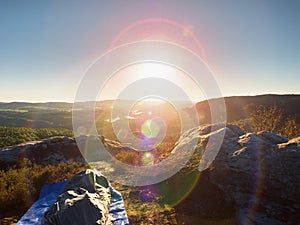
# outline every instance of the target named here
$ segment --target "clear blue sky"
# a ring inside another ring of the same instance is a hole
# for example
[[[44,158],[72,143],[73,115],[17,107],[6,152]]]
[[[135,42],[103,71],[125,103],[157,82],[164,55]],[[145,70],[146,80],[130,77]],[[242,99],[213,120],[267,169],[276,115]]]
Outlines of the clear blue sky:
[[[96,58],[105,52],[118,33],[131,23],[148,18],[167,18],[189,27],[199,39],[206,52],[208,63],[214,72],[222,92],[225,96],[238,95],[253,95],[269,93],[283,94],[288,93],[300,94],[300,1],[255,0],[251,1],[228,0],[202,1],[198,0],[192,1],[93,1],[16,1],[0,1],[0,101],[27,101],[34,102],[57,101],[73,101],[80,79],[88,65]]]

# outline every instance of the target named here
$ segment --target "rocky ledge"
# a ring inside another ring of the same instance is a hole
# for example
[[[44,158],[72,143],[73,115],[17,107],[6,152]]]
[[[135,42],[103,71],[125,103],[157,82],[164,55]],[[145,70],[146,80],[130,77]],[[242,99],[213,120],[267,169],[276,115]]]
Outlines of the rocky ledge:
[[[55,165],[63,162],[66,163],[70,161],[81,163],[86,163],[86,162],[82,155],[85,155],[85,158],[88,158],[89,162],[95,160],[101,159],[105,159],[103,155],[101,155],[101,149],[99,149],[99,141],[103,142],[105,147],[109,150],[112,155],[116,154],[123,150],[132,151],[137,151],[130,146],[124,146],[118,142],[106,139],[102,136],[91,136],[83,135],[75,139],[75,138],[60,136],[44,139],[40,141],[33,141],[13,146],[6,147],[0,150],[0,170],[6,170],[10,166],[22,166],[23,160],[25,158],[30,160],[38,164],[42,165],[46,165],[50,164]],[[89,146],[88,150],[86,150],[85,152],[85,148],[87,141]],[[80,146],[81,151],[84,151],[83,154],[79,150],[78,146]]]
[[[0,149],[0,169],[5,169],[13,164],[17,166],[22,163],[24,158],[30,159],[30,160],[42,165],[53,164],[57,164],[61,162],[66,162],[70,160],[83,163],[84,161],[83,157],[78,149],[76,142],[74,138],[66,137],[54,137],[38,141],[34,141],[21,144]]]
[[[217,209],[217,217],[231,216],[232,213],[236,219],[236,224],[251,224],[259,225],[270,224],[274,225],[293,224],[300,224],[300,137],[289,140],[270,132],[264,131],[257,133],[244,133],[238,126],[230,125],[210,125],[193,129],[184,134],[177,144],[173,151],[179,151],[186,146],[195,138],[199,139],[199,144],[196,146],[195,151],[200,151],[203,155],[201,160],[205,159],[209,161],[199,166],[201,173],[199,180],[191,194],[175,208],[179,211],[187,211],[194,215],[199,215],[205,217],[209,217],[216,214]],[[219,150],[216,155],[214,148],[208,146],[209,139],[215,140],[219,138],[224,138]],[[215,154],[216,157],[209,158]]]

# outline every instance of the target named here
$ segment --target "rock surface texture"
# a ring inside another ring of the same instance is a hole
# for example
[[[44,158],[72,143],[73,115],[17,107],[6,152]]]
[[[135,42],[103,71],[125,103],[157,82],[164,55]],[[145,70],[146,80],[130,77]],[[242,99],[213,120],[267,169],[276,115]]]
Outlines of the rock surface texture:
[[[64,137],[54,137],[38,141],[29,142],[22,144],[18,145],[1,149],[0,150],[0,169],[6,169],[10,165],[17,165],[22,162],[22,159],[26,158],[32,160],[37,163],[42,165],[53,164],[57,164],[61,162],[66,162],[70,160],[78,162],[85,162],[77,146],[76,142],[74,138]]]
[[[216,205],[211,207],[226,211],[231,203],[233,203],[235,214],[237,224],[253,224],[257,225],[270,224],[274,225],[293,224],[300,224],[300,137],[289,140],[270,132],[264,131],[257,133],[245,133],[237,126],[227,124],[226,126],[210,125],[196,128],[181,140],[177,144],[173,151],[188,144],[188,140],[199,138],[199,144],[195,147],[203,152],[203,159],[207,155],[212,155],[208,151],[214,151],[215,159],[211,158],[209,163],[205,162],[206,165],[200,168],[202,174],[193,192],[182,202],[176,207],[180,210],[188,205],[199,204],[206,198],[201,197],[200,189],[203,185],[210,186],[209,190],[202,188],[202,191],[212,196],[220,195],[219,190],[223,192],[227,205],[223,203],[223,210],[217,202],[225,199],[215,199]],[[207,147],[208,139],[213,138],[220,132],[225,132],[223,138],[224,138],[219,150]],[[206,216],[212,212],[213,210],[207,212]]]
[[[108,149],[111,155],[114,155],[123,150],[130,151],[136,151],[130,146],[124,146],[118,142],[106,139],[102,136],[89,136],[83,135],[76,138],[66,137],[61,136],[44,139],[40,141],[34,141],[21,144],[15,146],[11,146],[0,149],[0,170],[5,170],[10,166],[14,166],[23,163],[23,159],[26,158],[31,160],[38,164],[45,165],[51,164],[54,165],[64,162],[65,163],[69,161],[85,163],[87,158],[89,162],[102,159],[105,160],[105,154],[103,157],[103,146]],[[101,141],[104,145],[100,146]],[[84,159],[82,155],[86,155]],[[78,147],[78,146],[80,146],[80,151]]]

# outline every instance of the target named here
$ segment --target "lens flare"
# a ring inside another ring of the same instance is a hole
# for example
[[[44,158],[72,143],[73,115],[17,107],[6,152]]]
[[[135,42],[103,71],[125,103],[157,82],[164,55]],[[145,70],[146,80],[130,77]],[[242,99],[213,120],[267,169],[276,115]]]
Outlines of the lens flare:
[[[155,200],[155,196],[160,196],[160,205],[165,206],[163,205],[167,205],[173,207],[177,205],[183,201],[194,189],[198,182],[201,177],[201,173],[198,171],[194,171],[190,173],[188,177],[185,173],[178,173],[169,179],[159,183],[147,186],[141,187],[140,197],[143,202],[147,202]],[[179,188],[173,188],[175,187],[181,187]]]
[[[155,164],[154,163],[154,155],[150,152],[145,152],[142,157],[142,160],[143,166],[147,166]]]
[[[186,26],[176,21],[165,18],[147,18],[142,20],[136,21],[126,27],[118,33],[109,46],[108,50],[112,49],[118,45],[135,41],[148,39],[146,38],[155,39],[169,41],[180,44],[198,53],[205,62],[207,62],[207,55],[203,46],[201,42],[197,36],[193,32],[190,26]],[[146,33],[151,32],[150,38]],[[140,29],[138,33],[138,28]]]
[[[141,129],[142,134],[148,138],[155,138],[158,134],[160,130],[160,127],[159,126],[155,121],[151,120],[147,120],[142,124]]]
[[[165,185],[160,186],[164,190],[171,189],[165,193],[172,193],[172,197],[165,195],[163,201],[171,205],[176,204],[194,187],[194,182],[189,181],[183,182],[184,178],[192,178],[185,175],[177,179],[173,178],[176,173],[180,171],[192,156],[198,140],[192,139],[186,148],[171,154],[162,160],[158,157],[162,152],[163,148],[169,147],[163,143],[167,137],[169,141],[176,141],[173,137],[168,135],[177,125],[180,135],[199,125],[198,115],[195,106],[191,100],[188,93],[191,88],[184,88],[181,84],[177,85],[170,79],[155,76],[139,77],[125,86],[115,88],[118,92],[110,112],[112,116],[107,118],[106,112],[98,113],[97,108],[97,99],[103,99],[103,90],[110,79],[119,71],[129,66],[140,63],[159,63],[179,70],[193,81],[201,92],[209,99],[218,96],[222,96],[213,74],[205,61],[197,54],[184,46],[171,42],[155,40],[146,40],[128,43],[109,50],[90,65],[79,85],[73,106],[72,115],[73,131],[86,130],[89,137],[85,145],[79,145],[80,150],[88,162],[102,161],[110,161],[115,172],[108,175],[109,179],[122,184],[134,186],[144,186],[156,184],[166,181]],[[98,136],[100,131],[108,131],[113,133],[120,144],[130,143],[134,148],[136,154],[140,156],[139,162],[145,166],[130,165],[115,159]],[[143,109],[142,107],[133,107],[135,102],[139,102],[140,99],[148,98],[153,96],[164,100],[172,105],[175,110],[174,117],[166,111],[160,113],[158,105],[151,102],[151,107]],[[225,103],[221,100],[217,102],[211,100],[209,104],[211,111],[211,122],[214,124],[222,118],[226,119]],[[172,189],[177,182],[184,187],[180,193],[173,193]],[[217,152],[219,150],[223,139],[222,135],[215,144]],[[85,117],[81,116],[84,101]],[[104,125],[97,130],[98,122]],[[80,136],[75,140],[80,143]],[[104,120],[110,118],[110,123]],[[98,119],[103,118],[102,123]]]
[[[157,192],[162,196],[161,203],[163,205],[168,205],[172,207],[173,207],[177,205],[185,199],[193,190],[197,184],[198,180],[200,179],[201,173],[198,171],[193,171],[188,174],[188,176],[184,173],[178,173],[173,176],[166,181],[157,184],[157,188],[158,186]],[[181,187],[179,188],[173,188],[175,187]]]

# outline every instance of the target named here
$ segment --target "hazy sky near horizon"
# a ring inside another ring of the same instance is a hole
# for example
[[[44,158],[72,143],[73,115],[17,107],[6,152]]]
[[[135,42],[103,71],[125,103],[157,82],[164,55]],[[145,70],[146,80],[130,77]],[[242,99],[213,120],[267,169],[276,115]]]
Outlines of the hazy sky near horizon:
[[[279,94],[300,94],[300,1],[258,0],[247,1],[229,0],[201,1],[197,0],[191,1],[120,1],[55,1],[51,0],[39,1],[11,1],[0,1],[0,102],[21,101],[37,102],[56,101],[73,101],[79,84],[87,68],[95,59],[103,54],[111,47],[137,38],[129,35],[145,34],[151,37],[151,32],[160,28],[166,33],[168,27],[174,38],[175,33],[170,24],[146,24],[135,28],[136,32],[126,33],[121,37],[117,35],[131,24],[150,18],[164,18],[170,21],[175,21],[191,30],[201,45],[205,54],[205,60],[214,73],[217,82],[224,96],[241,95],[254,95],[270,93]],[[114,42],[115,38],[120,37],[119,43]],[[192,40],[187,37],[186,44]]]

